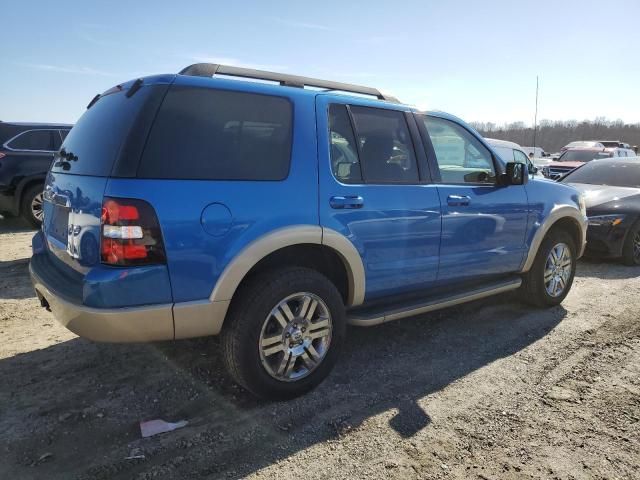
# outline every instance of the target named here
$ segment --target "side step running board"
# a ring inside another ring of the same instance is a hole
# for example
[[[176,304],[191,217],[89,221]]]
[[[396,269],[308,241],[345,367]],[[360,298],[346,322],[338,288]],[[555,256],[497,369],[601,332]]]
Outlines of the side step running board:
[[[361,326],[369,326],[376,325],[403,318],[433,311],[480,299],[486,297],[519,288],[522,282],[521,278],[515,278],[504,281],[494,283],[470,290],[465,291],[452,295],[443,295],[430,299],[403,305],[393,305],[387,310],[381,309],[373,311],[348,313],[348,323],[352,325]]]

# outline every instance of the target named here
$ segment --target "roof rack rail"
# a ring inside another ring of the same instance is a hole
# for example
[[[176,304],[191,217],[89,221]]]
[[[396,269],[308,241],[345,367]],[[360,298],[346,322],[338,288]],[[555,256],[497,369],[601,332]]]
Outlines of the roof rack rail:
[[[396,98],[382,93],[377,89],[370,87],[306,77],[246,68],[234,66],[206,63],[198,63],[189,66],[180,71],[179,74],[191,76],[212,77],[216,75],[222,75],[263,80],[278,82],[280,85],[294,87],[303,88],[306,86],[311,87],[322,88],[331,91],[339,91],[373,96],[381,100],[397,103],[401,103]]]

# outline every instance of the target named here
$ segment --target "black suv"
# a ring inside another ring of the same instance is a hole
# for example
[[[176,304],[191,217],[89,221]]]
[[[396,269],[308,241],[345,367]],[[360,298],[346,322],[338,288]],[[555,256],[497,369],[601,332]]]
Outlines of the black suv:
[[[59,148],[72,126],[65,124],[19,123],[0,122],[0,213],[4,215],[21,215],[28,223],[39,228],[42,218],[42,194],[45,178],[54,154]]]

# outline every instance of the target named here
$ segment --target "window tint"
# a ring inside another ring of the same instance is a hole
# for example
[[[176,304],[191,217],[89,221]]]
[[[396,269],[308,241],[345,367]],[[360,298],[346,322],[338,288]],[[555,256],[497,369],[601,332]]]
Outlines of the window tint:
[[[564,183],[579,183],[599,185],[640,188],[640,162],[629,160],[606,160],[604,161],[596,161],[588,163],[583,166],[572,171],[560,180]]]
[[[611,153],[599,150],[566,150],[557,160],[558,162],[573,161],[588,162],[594,159],[613,157],[615,155]]]
[[[172,87],[165,98],[151,131],[138,173],[139,177],[160,178],[230,180],[282,180],[288,175],[291,151],[292,133],[292,110],[290,102],[284,98],[248,93],[188,87]]]
[[[52,151],[54,150],[51,132],[50,130],[31,130],[23,133],[7,144],[9,147],[16,150],[29,150]]]
[[[345,105],[333,104],[329,108],[329,118],[330,140],[332,170],[335,177],[343,183],[362,183],[362,174],[357,151],[357,147],[352,127],[347,110]]]
[[[495,183],[496,175],[491,153],[482,145],[478,139],[461,126],[453,122],[436,117],[424,116],[424,123],[433,145],[441,177],[442,183]]]
[[[152,93],[156,91],[154,87],[141,87],[136,94],[128,98],[125,91],[118,91],[104,95],[83,114],[65,138],[60,153],[64,155],[56,155],[51,170],[55,172],[99,176],[108,176],[111,172],[114,162],[142,107]]]
[[[419,177],[415,154],[406,121],[403,112],[373,108],[352,106],[351,110],[355,124],[355,128],[360,149],[360,157],[363,164],[364,178],[367,183],[419,183]]]

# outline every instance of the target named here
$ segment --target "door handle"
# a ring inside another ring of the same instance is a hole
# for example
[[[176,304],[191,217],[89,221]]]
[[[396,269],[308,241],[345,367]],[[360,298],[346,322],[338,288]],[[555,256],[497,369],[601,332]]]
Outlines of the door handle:
[[[336,209],[358,209],[363,207],[364,201],[362,197],[358,196],[332,196],[330,199],[330,204],[331,208]]]
[[[447,202],[449,206],[466,206],[470,204],[470,202],[471,198],[469,196],[461,195],[449,195],[447,198]]]

